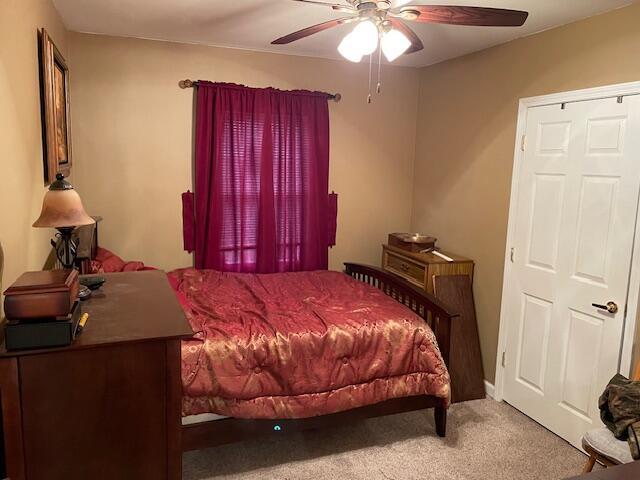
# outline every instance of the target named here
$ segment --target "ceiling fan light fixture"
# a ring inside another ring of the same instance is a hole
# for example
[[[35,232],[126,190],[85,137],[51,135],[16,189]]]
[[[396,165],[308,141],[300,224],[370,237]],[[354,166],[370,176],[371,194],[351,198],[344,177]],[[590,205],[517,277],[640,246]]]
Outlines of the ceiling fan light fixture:
[[[381,43],[381,47],[384,54],[388,61],[392,62],[407,51],[411,44],[408,38],[403,33],[395,29],[391,29],[382,36]]]
[[[406,8],[408,9],[403,9],[400,14],[401,18],[405,19],[403,20],[413,21],[417,20],[420,16],[420,12],[409,7]]]
[[[377,48],[379,35],[377,26],[372,22],[368,20],[359,23],[354,29],[352,33],[353,42],[356,43],[362,55],[368,55],[373,53]]]
[[[338,51],[343,57],[352,62],[357,63],[361,61],[363,54],[361,51],[358,41],[355,37],[353,32],[346,35],[338,47]]]

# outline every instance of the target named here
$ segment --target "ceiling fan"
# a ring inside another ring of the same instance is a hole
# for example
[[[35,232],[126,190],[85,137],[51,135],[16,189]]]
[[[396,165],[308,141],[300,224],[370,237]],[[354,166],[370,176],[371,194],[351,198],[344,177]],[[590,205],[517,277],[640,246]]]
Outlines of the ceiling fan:
[[[339,25],[357,22],[357,27],[343,39],[338,48],[339,52],[350,61],[359,62],[363,56],[372,54],[378,47],[378,42],[387,60],[391,62],[403,54],[413,53],[424,49],[423,43],[417,35],[404,21],[474,26],[523,26],[528,16],[528,12],[523,11],[484,7],[427,5],[409,5],[410,0],[344,0],[348,3],[330,3],[312,0],[292,0],[302,3],[325,6],[331,8],[335,11],[347,14],[346,16],[311,26],[276,39],[271,43],[277,45],[290,43]]]

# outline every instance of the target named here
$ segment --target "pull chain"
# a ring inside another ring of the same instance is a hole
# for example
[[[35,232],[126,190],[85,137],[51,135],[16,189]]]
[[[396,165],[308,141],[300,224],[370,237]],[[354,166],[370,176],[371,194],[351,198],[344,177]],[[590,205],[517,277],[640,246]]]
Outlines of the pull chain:
[[[369,77],[368,90],[367,103],[371,105],[372,99],[371,93],[372,77],[372,54],[370,54],[369,57]]]
[[[377,89],[377,94],[381,94],[381,60],[382,50],[380,47],[378,50],[378,77],[377,86],[376,91]]]

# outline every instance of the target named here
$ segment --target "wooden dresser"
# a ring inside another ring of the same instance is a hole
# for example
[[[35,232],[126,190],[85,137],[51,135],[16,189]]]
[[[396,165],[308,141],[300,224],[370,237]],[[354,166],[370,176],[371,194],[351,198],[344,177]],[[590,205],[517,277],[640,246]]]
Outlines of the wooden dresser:
[[[474,265],[473,260],[446,252],[441,252],[455,261],[451,262],[431,253],[414,253],[389,245],[383,245],[382,268],[403,278],[418,287],[425,290],[433,295],[433,278],[437,275],[468,275],[472,280],[473,276]]]
[[[389,245],[383,245],[382,268],[401,277],[417,287],[435,296],[449,306],[452,311],[461,315],[452,321],[450,356],[448,367],[451,379],[452,401],[457,402],[485,398],[484,374],[472,290],[474,263],[470,259],[447,252],[441,252],[454,260],[450,262],[433,253],[414,253]],[[435,282],[439,282],[439,288],[434,288]]]
[[[107,283],[81,306],[90,316],[85,328],[71,346],[55,349],[8,352],[0,345],[0,389],[6,473],[11,480],[133,479],[140,480],[181,479],[181,402],[182,396],[180,339],[193,333],[163,271],[104,274]]]

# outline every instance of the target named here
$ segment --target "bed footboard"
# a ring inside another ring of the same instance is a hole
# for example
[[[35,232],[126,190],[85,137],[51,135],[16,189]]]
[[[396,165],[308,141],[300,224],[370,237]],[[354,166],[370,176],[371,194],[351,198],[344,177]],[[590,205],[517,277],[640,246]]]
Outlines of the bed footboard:
[[[449,358],[451,338],[451,320],[459,314],[450,312],[448,308],[433,296],[422,290],[418,289],[399,277],[376,267],[354,263],[345,263],[345,273],[358,280],[378,288],[391,297],[410,308],[418,315],[425,320],[434,332],[445,364],[449,365]]]

